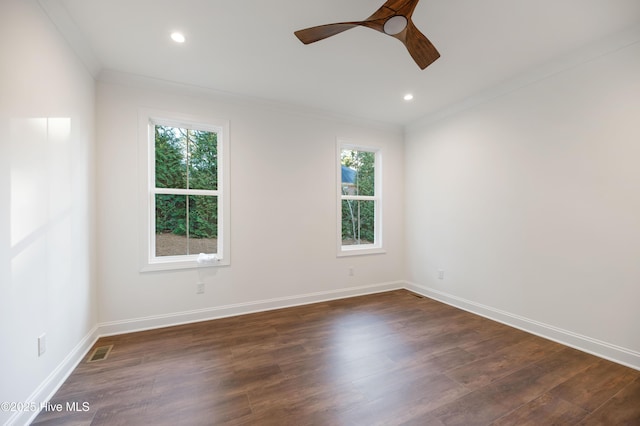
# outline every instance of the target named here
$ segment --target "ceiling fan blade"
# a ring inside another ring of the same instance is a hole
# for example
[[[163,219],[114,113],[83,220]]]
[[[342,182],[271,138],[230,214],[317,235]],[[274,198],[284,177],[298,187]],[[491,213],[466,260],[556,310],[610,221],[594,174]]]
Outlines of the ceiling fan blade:
[[[421,69],[424,69],[440,57],[439,53],[433,44],[418,29],[410,19],[404,32],[395,37],[403,42],[412,57]]]
[[[373,14],[364,21],[346,22],[330,24],[312,27],[294,32],[298,39],[305,44],[309,44],[343,32],[356,26],[364,26],[383,32],[384,21],[395,14],[398,9],[402,7],[411,12],[419,0],[389,0]]]
[[[337,23],[318,26],[296,31],[294,33],[301,42],[305,44],[309,44],[329,37],[340,33],[357,26],[361,25],[361,22],[345,22],[343,23]]]
[[[391,16],[396,15],[402,15],[408,18],[410,18],[417,5],[420,0],[387,0],[384,5],[380,7],[377,11],[368,18],[368,20],[377,19],[385,19]]]

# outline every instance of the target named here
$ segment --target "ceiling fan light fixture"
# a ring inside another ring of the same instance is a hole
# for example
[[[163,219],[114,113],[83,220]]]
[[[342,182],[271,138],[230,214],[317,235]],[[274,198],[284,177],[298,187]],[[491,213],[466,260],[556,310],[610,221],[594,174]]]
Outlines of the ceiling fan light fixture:
[[[395,15],[387,20],[384,25],[384,32],[388,35],[395,35],[401,32],[407,27],[408,21],[406,17],[401,15]]]

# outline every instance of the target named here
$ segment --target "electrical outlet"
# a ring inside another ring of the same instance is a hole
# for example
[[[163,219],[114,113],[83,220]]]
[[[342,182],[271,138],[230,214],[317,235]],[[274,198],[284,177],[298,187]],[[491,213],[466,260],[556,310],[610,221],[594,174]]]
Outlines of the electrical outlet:
[[[203,283],[197,283],[196,290],[196,294],[204,294],[205,292],[205,284]]]
[[[38,343],[38,356],[42,356],[46,351],[46,334],[43,333],[43,334],[39,336],[37,341]]]
[[[438,279],[440,280],[444,280],[445,275],[445,271],[443,269],[439,269],[438,272]]]

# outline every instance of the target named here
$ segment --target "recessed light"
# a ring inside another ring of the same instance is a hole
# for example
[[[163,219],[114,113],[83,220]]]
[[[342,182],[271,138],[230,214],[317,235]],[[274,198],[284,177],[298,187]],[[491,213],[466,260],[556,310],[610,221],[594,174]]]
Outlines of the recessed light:
[[[182,33],[178,32],[173,32],[171,35],[171,39],[177,43],[184,43],[186,39],[184,35]]]
[[[413,100],[414,96],[413,95],[409,93],[404,96],[404,100],[406,101],[410,101]]]

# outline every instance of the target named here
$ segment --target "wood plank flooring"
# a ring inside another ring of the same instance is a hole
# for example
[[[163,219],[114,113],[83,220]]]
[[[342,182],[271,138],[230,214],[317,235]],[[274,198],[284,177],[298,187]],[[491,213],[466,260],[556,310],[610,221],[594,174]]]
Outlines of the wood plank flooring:
[[[34,420],[36,425],[398,425],[640,425],[640,372],[401,290],[366,296],[100,339],[95,346],[114,345],[107,360],[80,364],[50,402],[64,405],[62,412],[44,411]],[[80,411],[66,411],[66,404],[77,401]],[[89,410],[82,411],[83,403],[88,403]]]

